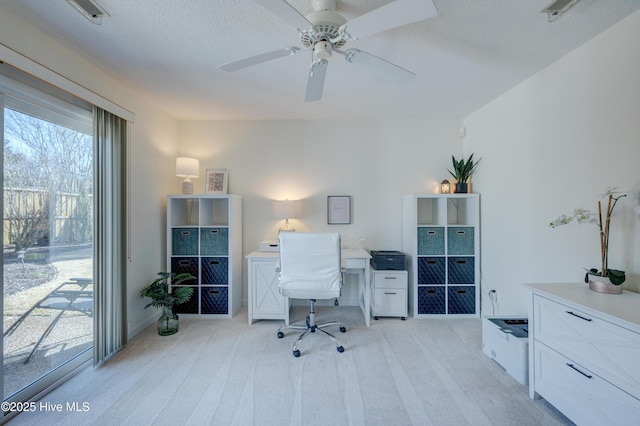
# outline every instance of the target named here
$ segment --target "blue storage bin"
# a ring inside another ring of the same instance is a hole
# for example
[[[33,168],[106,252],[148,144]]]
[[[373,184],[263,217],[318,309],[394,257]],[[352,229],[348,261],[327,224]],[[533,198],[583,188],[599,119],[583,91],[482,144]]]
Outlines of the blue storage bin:
[[[474,256],[474,228],[470,227],[450,227],[447,231],[447,253],[450,255],[463,255]]]
[[[174,304],[174,313],[179,313],[198,314],[199,299],[198,288],[196,287],[192,287],[194,291],[190,300],[182,304]]]
[[[445,291],[445,286],[418,286],[418,314],[446,314]]]
[[[228,228],[202,228],[200,231],[200,254],[207,256],[215,255],[220,256],[224,256],[228,255]]]
[[[475,286],[448,286],[448,314],[475,314]]]
[[[445,257],[419,257],[417,266],[418,270],[418,284],[445,284]]]
[[[228,258],[224,257],[205,257],[201,259],[201,284],[203,285],[207,284],[214,285],[228,285]]]
[[[172,231],[172,255],[198,255],[198,233],[197,228],[174,228]]]
[[[201,287],[201,314],[228,314],[228,287]]]
[[[475,262],[473,257],[448,257],[448,284],[475,284]]]
[[[185,273],[189,273],[194,276],[193,280],[184,281],[182,284],[187,285],[193,284],[197,284],[198,270],[198,257],[172,257],[171,260],[171,272],[175,274]]]
[[[444,231],[444,227],[420,227],[418,230],[418,255],[445,255]]]

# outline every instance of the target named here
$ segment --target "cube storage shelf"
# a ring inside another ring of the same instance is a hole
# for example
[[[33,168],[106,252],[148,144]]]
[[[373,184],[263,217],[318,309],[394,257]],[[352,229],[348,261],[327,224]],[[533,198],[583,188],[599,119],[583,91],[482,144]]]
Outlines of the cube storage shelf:
[[[408,256],[409,284],[409,307],[413,317],[422,317],[455,315],[459,317],[479,317],[479,223],[479,194],[412,194],[403,196],[403,250]]]
[[[167,266],[170,272],[177,273],[187,272],[192,274],[195,278],[182,284],[193,287],[194,293],[189,303],[174,306],[176,313],[204,315],[218,317],[232,317],[242,304],[242,198],[235,195],[169,195],[167,199]]]

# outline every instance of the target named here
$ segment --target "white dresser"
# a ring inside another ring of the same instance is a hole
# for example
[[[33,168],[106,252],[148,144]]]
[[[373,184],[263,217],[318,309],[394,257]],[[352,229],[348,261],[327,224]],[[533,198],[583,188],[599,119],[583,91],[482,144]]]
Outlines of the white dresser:
[[[375,320],[377,320],[381,317],[399,317],[404,321],[408,315],[407,298],[407,271],[399,270],[379,270],[371,269],[371,310]]]
[[[603,294],[591,291],[585,283],[566,283],[562,284],[527,284],[531,291],[529,311],[529,392],[531,398],[543,397],[578,425],[640,425],[640,294],[628,292],[619,295]]]

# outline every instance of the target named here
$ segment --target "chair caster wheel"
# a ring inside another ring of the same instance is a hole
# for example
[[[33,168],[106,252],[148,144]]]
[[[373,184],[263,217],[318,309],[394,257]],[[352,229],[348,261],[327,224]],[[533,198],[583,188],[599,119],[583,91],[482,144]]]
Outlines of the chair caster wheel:
[[[374,320],[378,321],[377,320],[380,318],[378,316],[374,316]]]
[[[300,351],[296,349],[296,350],[293,351],[294,358],[295,356],[296,358],[300,357]]]
[[[339,346],[338,345],[337,350],[339,353],[343,353],[344,352],[344,348],[343,346]]]
[[[284,337],[284,333],[279,331],[277,334],[278,339],[279,338],[283,338]]]
[[[406,317],[401,317],[401,320],[404,321],[406,320]]]
[[[340,327],[340,331],[343,333],[347,332],[346,331],[346,328],[344,327]]]

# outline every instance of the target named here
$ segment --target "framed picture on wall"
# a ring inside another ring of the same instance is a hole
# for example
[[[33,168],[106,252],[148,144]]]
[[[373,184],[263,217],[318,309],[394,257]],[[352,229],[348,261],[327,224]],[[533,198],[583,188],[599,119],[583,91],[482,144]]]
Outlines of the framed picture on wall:
[[[204,194],[227,194],[227,187],[228,173],[227,169],[210,168],[212,169],[206,169],[204,184]]]
[[[327,212],[328,224],[351,224],[351,217],[350,196],[328,196],[327,205]]]

